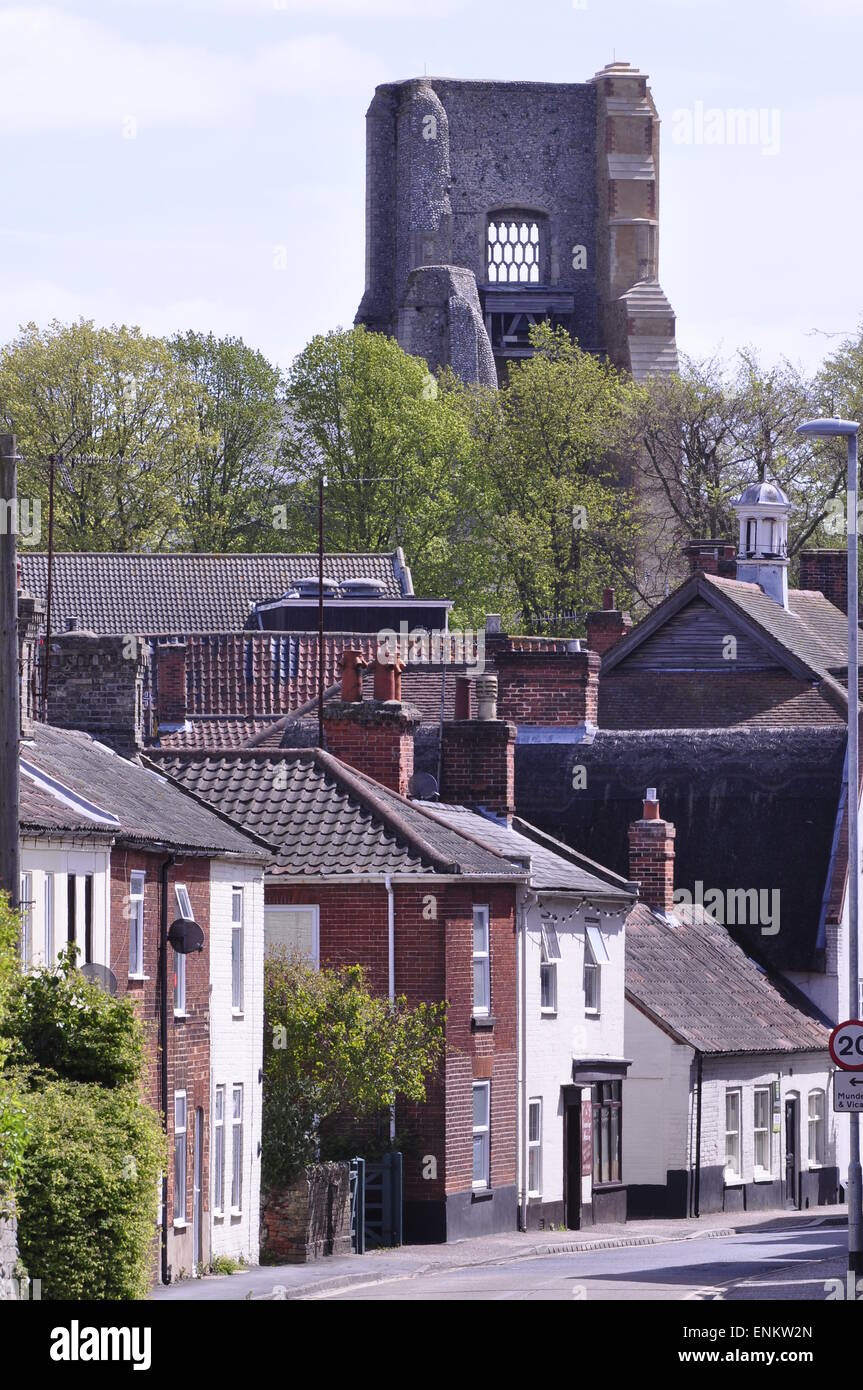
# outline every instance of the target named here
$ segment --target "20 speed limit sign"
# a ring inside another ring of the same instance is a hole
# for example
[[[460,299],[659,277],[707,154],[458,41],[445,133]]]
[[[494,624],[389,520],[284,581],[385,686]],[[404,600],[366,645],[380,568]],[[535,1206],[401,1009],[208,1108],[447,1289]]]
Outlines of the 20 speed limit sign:
[[[829,1040],[829,1048],[831,1056],[836,1065],[845,1070],[863,1070],[863,1020],[850,1020],[839,1024],[832,1030]]]

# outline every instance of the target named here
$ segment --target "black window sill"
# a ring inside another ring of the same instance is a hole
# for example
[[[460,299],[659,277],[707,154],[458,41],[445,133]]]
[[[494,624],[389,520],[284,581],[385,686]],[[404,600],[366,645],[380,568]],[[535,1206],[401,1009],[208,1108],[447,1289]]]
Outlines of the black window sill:
[[[620,1181],[611,1181],[613,1182],[600,1183],[592,1182],[592,1191],[609,1192],[623,1189],[626,1185]]]
[[[471,1022],[471,1027],[472,1031],[492,1030],[495,1023],[495,1017],[490,1015],[486,1016],[479,1016],[473,1015]]]
[[[480,1190],[476,1190],[471,1192],[471,1203],[491,1201],[494,1194],[492,1189],[484,1189]]]

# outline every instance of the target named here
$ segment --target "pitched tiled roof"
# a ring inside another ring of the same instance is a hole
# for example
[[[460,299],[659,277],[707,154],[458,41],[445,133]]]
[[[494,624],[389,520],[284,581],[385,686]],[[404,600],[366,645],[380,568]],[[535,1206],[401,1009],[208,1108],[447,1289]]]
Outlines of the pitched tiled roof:
[[[514,821],[512,827],[488,818],[466,807],[438,802],[431,803],[419,802],[429,812],[457,829],[486,844],[492,849],[529,865],[531,889],[548,891],[558,890],[570,893],[579,893],[592,900],[607,901],[633,898],[634,894],[628,893],[625,881],[609,873],[604,880],[584,867],[589,862],[561,842],[556,841],[522,821]]]
[[[243,629],[252,604],[283,595],[298,579],[318,576],[317,554],[244,554],[61,552],[54,557],[52,626],[60,632],[67,617],[76,617],[82,626],[98,633],[164,635],[180,632],[229,632]],[[384,584],[384,596],[403,597],[413,593],[400,551],[389,553],[331,553],[324,557],[324,577],[338,580],[371,576]],[[47,554],[21,549],[22,586],[38,597],[47,597]]]
[[[805,997],[785,982],[761,969],[709,915],[696,908],[675,910],[674,919],[665,921],[640,902],[626,917],[626,992],[629,999],[680,1040],[705,1053],[760,1053],[826,1050],[830,1028]]]
[[[503,857],[480,847],[456,831],[439,824],[416,805],[381,786],[319,749],[300,749],[276,757],[262,751],[208,757],[173,753],[158,755],[158,767],[278,847],[267,871],[277,876],[326,878],[335,875],[419,875],[451,874],[516,882],[525,875]]]
[[[240,855],[260,859],[265,852],[262,846],[220,815],[173,787],[153,771],[122,758],[83,733],[61,730],[45,724],[36,724],[32,742],[25,746],[26,759],[35,767],[119,819],[115,834],[117,841],[194,852]]]

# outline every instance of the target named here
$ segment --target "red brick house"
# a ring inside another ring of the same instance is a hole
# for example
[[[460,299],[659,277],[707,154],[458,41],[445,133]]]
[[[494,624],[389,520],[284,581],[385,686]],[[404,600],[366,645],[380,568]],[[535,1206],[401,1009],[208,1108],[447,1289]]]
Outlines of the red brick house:
[[[399,793],[410,781],[417,713],[402,704],[369,701],[327,709],[329,749],[348,753],[358,763],[364,743],[380,776],[389,768],[389,787],[371,779],[330,752],[313,749],[273,752],[262,749],[214,754],[163,752],[158,768],[278,847],[265,872],[267,942],[300,947],[321,964],[362,963],[375,991],[405,994],[410,1002],[449,1000],[445,1061],[423,1106],[398,1106],[394,1128],[417,1133],[419,1150],[405,1161],[405,1240],[437,1241],[516,1228],[516,887],[526,881],[525,870]],[[514,728],[501,721],[452,724],[449,745],[471,750],[471,756],[453,759],[450,783],[455,792],[461,768],[470,777],[484,760],[511,813]],[[392,754],[387,764],[382,749],[389,742]]]

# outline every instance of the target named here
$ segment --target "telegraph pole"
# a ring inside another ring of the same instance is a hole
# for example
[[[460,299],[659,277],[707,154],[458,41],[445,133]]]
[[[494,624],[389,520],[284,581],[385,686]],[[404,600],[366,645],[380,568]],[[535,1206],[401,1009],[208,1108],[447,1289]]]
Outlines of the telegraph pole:
[[[19,810],[19,751],[20,723],[19,664],[17,618],[17,533],[19,509],[17,493],[17,459],[15,435],[2,434],[0,438],[0,889],[8,893],[13,909],[19,906],[20,880]]]

